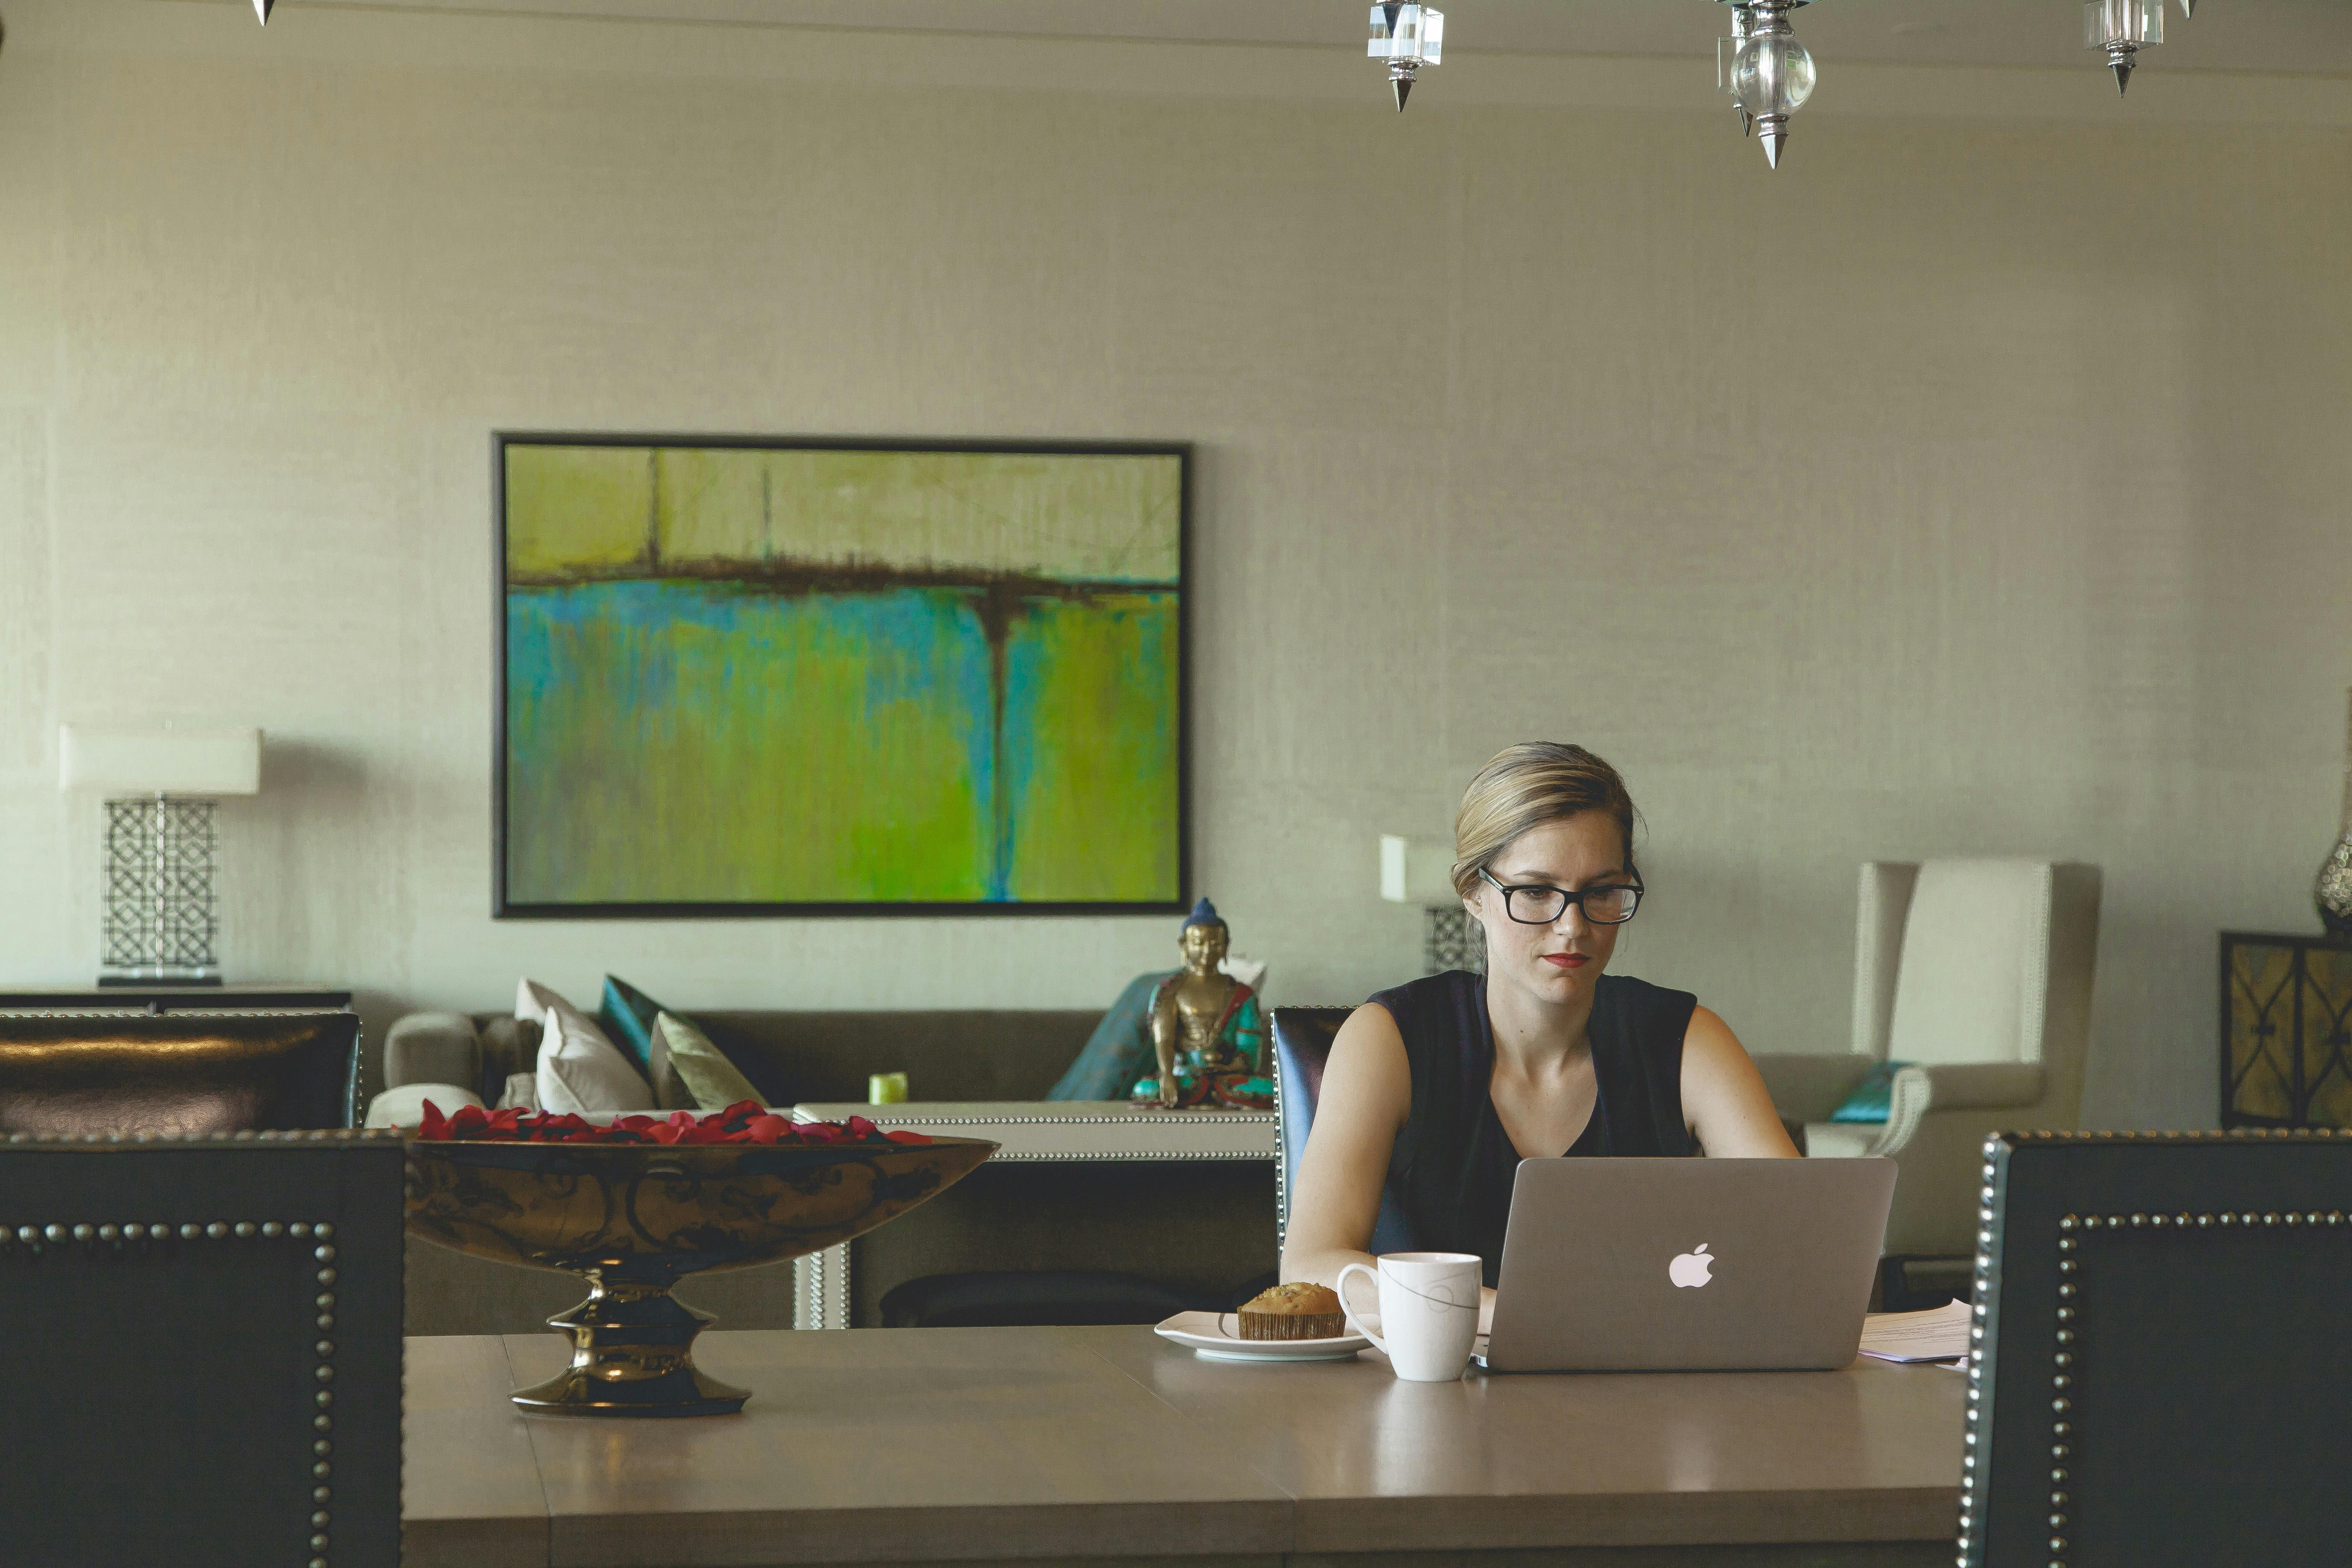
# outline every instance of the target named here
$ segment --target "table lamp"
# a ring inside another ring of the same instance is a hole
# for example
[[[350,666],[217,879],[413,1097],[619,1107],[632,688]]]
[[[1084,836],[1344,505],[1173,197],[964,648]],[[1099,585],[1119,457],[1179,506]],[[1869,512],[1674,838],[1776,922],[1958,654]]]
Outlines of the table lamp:
[[[101,985],[220,984],[215,945],[218,931],[216,798],[259,793],[260,730],[67,725],[61,729],[60,788],[106,795]]]
[[[1483,971],[1485,966],[1484,930],[1468,914],[1452,882],[1453,845],[1447,840],[1384,834],[1380,838],[1381,898],[1388,902],[1422,904],[1425,912],[1424,959],[1429,973],[1458,969]]]

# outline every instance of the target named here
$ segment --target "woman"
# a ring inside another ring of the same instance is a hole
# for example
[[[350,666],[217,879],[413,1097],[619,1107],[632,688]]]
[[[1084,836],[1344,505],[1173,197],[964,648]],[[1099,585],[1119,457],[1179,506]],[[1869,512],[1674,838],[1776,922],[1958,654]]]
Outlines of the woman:
[[[1537,742],[1510,747],[1492,760],[1469,785],[1457,816],[1454,886],[1486,933],[1486,974],[1439,973],[1376,994],[1350,1016],[1335,1038],[1293,1200],[1282,1278],[1333,1285],[1348,1262],[1372,1263],[1367,1250],[1385,1190],[1394,1195],[1417,1247],[1479,1254],[1491,1308],[1517,1162],[1531,1156],[1797,1156],[1758,1072],[1731,1030],[1692,995],[1606,973],[1620,925],[1637,911],[1643,891],[1631,845],[1635,811],[1621,778],[1606,763],[1579,746]]]

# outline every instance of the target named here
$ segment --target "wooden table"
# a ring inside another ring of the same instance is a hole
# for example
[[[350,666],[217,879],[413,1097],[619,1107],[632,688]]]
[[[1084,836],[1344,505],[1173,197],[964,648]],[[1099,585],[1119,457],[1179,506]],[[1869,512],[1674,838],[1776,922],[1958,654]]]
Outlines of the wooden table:
[[[1948,1563],[1954,1535],[1965,1380],[1948,1369],[1863,1363],[1842,1373],[1470,1377],[1452,1384],[1406,1384],[1370,1351],[1353,1363],[1251,1366],[1202,1362],[1139,1328],[710,1332],[697,1355],[709,1373],[755,1391],[741,1415],[673,1421],[523,1417],[505,1400],[510,1387],[552,1374],[566,1351],[553,1336],[410,1340],[404,1492],[408,1568],[689,1568],[693,1565],[1038,1561],[1314,1568],[1359,1562],[1404,1568],[1465,1559],[1528,1564],[1910,1565]]]

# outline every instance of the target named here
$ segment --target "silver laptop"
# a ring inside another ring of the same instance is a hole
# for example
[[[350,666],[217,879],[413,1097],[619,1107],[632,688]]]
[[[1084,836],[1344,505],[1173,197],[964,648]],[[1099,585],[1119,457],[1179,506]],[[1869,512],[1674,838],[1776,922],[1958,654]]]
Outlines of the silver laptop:
[[[1841,1368],[1855,1358],[1895,1181],[1895,1162],[1883,1158],[1760,1159],[1526,1159],[1517,1168],[1489,1337],[1481,1341],[1475,1362],[1492,1372]]]

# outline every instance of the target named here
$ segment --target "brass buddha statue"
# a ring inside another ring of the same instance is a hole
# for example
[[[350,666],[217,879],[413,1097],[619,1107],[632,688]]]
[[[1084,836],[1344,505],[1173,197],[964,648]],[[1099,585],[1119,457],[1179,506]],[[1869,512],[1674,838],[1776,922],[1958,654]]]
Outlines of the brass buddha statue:
[[[1149,1023],[1159,1070],[1137,1081],[1130,1095],[1135,1103],[1173,1109],[1208,1107],[1265,1109],[1273,1103],[1273,1085],[1265,1067],[1265,1034],[1260,1005],[1254,989],[1219,970],[1231,944],[1228,928],[1206,897],[1198,902],[1179,935],[1183,969],[1161,983],[1152,999]]]

